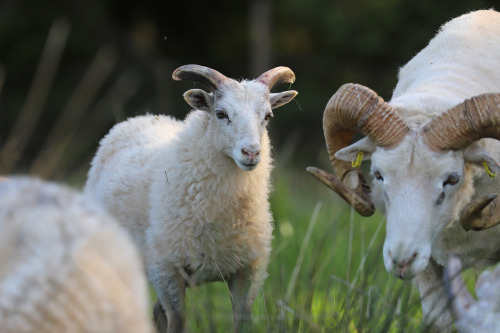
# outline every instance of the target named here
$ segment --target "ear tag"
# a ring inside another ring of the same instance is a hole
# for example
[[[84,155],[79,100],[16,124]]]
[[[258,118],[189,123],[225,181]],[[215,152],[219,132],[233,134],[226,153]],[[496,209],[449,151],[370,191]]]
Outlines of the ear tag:
[[[364,151],[359,151],[357,155],[357,157],[355,161],[352,161],[352,167],[355,168],[359,168],[361,166],[363,158],[364,153],[362,152]]]
[[[497,173],[495,173],[493,174],[489,168],[487,163],[488,162],[484,161],[482,163],[485,170],[488,176],[491,178],[495,177]]]

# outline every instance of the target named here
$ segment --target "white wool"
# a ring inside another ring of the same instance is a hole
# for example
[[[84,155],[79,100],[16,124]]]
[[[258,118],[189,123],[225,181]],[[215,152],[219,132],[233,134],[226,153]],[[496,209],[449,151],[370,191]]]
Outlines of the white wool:
[[[387,233],[383,252],[385,265],[388,271],[399,277],[407,279],[413,278],[420,291],[425,319],[433,323],[438,331],[448,330],[452,319],[448,311],[441,279],[444,266],[450,254],[455,253],[467,266],[482,267],[500,260],[498,253],[500,246],[500,226],[481,232],[465,231],[459,223],[459,215],[465,206],[478,196],[498,193],[500,189],[500,177],[490,179],[482,168],[481,162],[488,160],[490,167],[499,170],[500,144],[499,140],[483,139],[459,151],[436,152],[431,150],[424,141],[424,126],[441,114],[472,97],[486,93],[500,93],[500,13],[493,10],[482,10],[463,15],[445,24],[427,46],[422,50],[400,70],[399,81],[389,102],[404,119],[410,131],[397,147],[389,149],[378,147],[367,138],[337,152],[336,157],[347,161],[353,160],[359,150],[365,149],[365,155],[372,160],[371,170],[374,175],[372,198],[376,206],[387,214]],[[459,181],[452,185],[447,181],[452,174]]]
[[[60,186],[35,179],[15,177],[0,183],[0,332],[152,332],[148,316],[148,296],[145,277],[139,255],[130,238],[117,222],[99,209],[94,203],[75,192]]]
[[[272,221],[268,200],[270,171],[272,167],[267,134],[262,137],[262,159],[254,171],[248,172],[240,170],[232,160],[213,149],[205,149],[207,136],[214,134],[207,132],[209,114],[203,111],[193,111],[183,123],[167,116],[146,115],[130,119],[117,125],[101,142],[101,153],[97,155],[89,175],[88,190],[96,179],[106,179],[106,183],[101,182],[92,191],[97,200],[105,205],[131,232],[143,252],[147,267],[158,261],[165,261],[174,266],[200,270],[212,279],[231,273],[270,252]],[[104,163],[114,168],[102,169]]]
[[[492,10],[485,10],[466,14],[445,24],[427,46],[400,70],[398,83],[390,102],[402,116],[419,129],[436,116],[469,98],[485,93],[500,92],[500,34],[500,14]],[[457,254],[466,266],[483,267],[500,259],[495,253],[500,246],[500,227],[481,232],[465,232],[458,221],[459,214],[465,205],[477,196],[496,193],[500,190],[499,178],[490,179],[480,167],[466,164],[464,168],[463,181],[456,193],[452,194],[454,205],[447,216],[429,216],[429,232],[433,240],[432,245],[431,256],[437,265],[431,264],[414,279],[421,293],[424,316],[434,322],[435,327],[442,331],[450,329],[451,317],[448,311],[443,312],[446,303],[442,288],[441,275],[442,269],[451,253]],[[429,171],[428,177],[432,178],[431,174],[445,171],[448,165],[459,163],[455,158],[430,156],[411,158],[411,152],[400,154],[400,162],[407,160],[419,164],[414,167]],[[481,140],[480,144],[498,161],[500,146],[498,140]],[[407,229],[395,231],[396,225],[388,226],[388,232],[402,232]],[[418,241],[417,232],[412,235],[414,241]],[[376,183],[374,193],[381,192]],[[433,191],[426,191],[426,195],[432,197]],[[433,211],[434,207],[428,207],[428,211]],[[419,226],[419,232],[424,228]],[[386,266],[392,265],[386,262]]]
[[[429,117],[433,117],[471,97],[488,92],[498,92],[500,65],[497,60],[500,56],[500,49],[498,32],[500,28],[499,13],[493,10],[479,10],[456,18],[443,25],[430,43],[405,65],[401,69],[399,73],[399,80],[394,91],[390,104],[396,107],[405,118],[415,114],[425,114]]]
[[[190,112],[183,122],[167,116],[148,115],[132,118],[116,125],[102,141],[89,171],[86,192],[96,199],[128,229],[139,247],[145,261],[149,279],[157,293],[159,300],[154,312],[157,327],[162,331],[182,330],[184,315],[184,291],[186,286],[217,280],[228,280],[232,295],[234,316],[237,321],[248,318],[253,301],[265,278],[272,238],[272,217],[268,201],[272,163],[269,140],[266,128],[273,109],[290,101],[297,93],[293,91],[270,93],[268,85],[258,80],[238,82],[227,78],[220,78],[220,82],[217,90],[210,94],[198,89],[189,90],[183,96],[191,106],[200,109]],[[200,67],[196,65],[187,65],[182,68]]]
[[[421,51],[400,70],[398,83],[390,102],[412,127],[416,131],[433,118],[469,98],[485,93],[500,92],[500,38],[500,14],[493,10],[482,10],[460,16],[443,25],[436,36],[429,42],[428,46]],[[441,265],[445,264],[449,253],[458,253],[463,255],[462,260],[469,264],[477,260],[479,256],[495,250],[500,244],[497,240],[500,235],[500,228],[495,228],[483,233],[465,232],[458,222],[458,216],[462,208],[475,197],[499,192],[500,182],[498,178],[490,179],[481,168],[467,164],[465,170],[464,183],[456,195],[455,206],[445,223],[449,226],[439,236],[433,245],[433,258]],[[407,149],[407,157],[399,151],[400,160],[398,163],[388,162],[399,166],[405,162],[418,160],[422,165],[413,167],[432,172],[439,172],[446,169],[446,160],[440,161],[430,156],[424,157],[409,157],[414,153]],[[479,142],[497,161],[500,157],[500,143],[496,140],[484,139]],[[434,155],[425,151],[419,154]]]

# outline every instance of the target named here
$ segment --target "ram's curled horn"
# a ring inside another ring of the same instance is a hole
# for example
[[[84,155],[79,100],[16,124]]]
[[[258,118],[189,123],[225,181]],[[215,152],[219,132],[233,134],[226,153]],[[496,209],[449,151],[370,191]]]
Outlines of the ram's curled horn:
[[[489,93],[470,98],[450,109],[433,120],[423,128],[424,139],[426,144],[434,151],[459,150],[464,148],[482,138],[489,138],[500,139],[500,94],[496,93]]]
[[[460,222],[465,230],[482,230],[490,228],[500,224],[500,198],[495,194],[490,194],[490,195],[479,197],[464,207],[460,215]]]
[[[325,109],[323,119],[323,128],[328,151],[334,171],[341,181],[332,181],[334,177],[315,168],[307,168],[310,172],[340,195],[350,204],[354,207],[357,212],[364,216],[369,216],[373,214],[375,209],[370,197],[370,190],[360,170],[353,167],[350,162],[341,161],[335,157],[335,153],[350,144],[356,132],[361,133],[370,138],[378,147],[393,148],[398,145],[409,131],[407,124],[394,108],[387,103],[373,91],[366,87],[355,84],[345,84],[332,96]]]
[[[231,80],[224,75],[219,72],[215,70],[201,65],[189,64],[190,65],[185,65],[178,68],[173,72],[172,77],[175,80],[179,80],[196,82],[204,85],[213,92],[217,89],[220,84],[227,80]]]
[[[280,83],[295,83],[295,75],[291,69],[287,67],[280,66],[267,71],[260,75],[256,80],[257,81],[262,83],[268,86],[270,91],[275,84]]]

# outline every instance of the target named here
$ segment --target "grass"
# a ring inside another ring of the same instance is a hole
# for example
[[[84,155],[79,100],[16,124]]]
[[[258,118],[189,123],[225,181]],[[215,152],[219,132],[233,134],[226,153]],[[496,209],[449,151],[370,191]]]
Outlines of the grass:
[[[295,147],[285,145],[278,156],[273,174],[274,190],[270,198],[275,224],[273,249],[268,270],[269,275],[253,307],[253,332],[423,332],[419,292],[407,281],[397,280],[386,272],[382,259],[382,248],[385,235],[385,220],[378,214],[366,219],[354,213],[341,199],[301,169],[289,166]],[[61,115],[61,120],[55,123],[41,152],[28,167],[20,168],[28,173],[81,186],[89,163],[74,164],[71,157],[84,155],[85,147],[77,140],[90,129],[106,121],[96,121],[101,111],[112,105],[122,105],[132,97],[134,89],[128,79],[121,77],[110,91],[97,93],[95,89],[83,89],[104,81],[108,76],[110,68],[115,64],[114,55],[106,50],[101,50],[80,84]],[[18,161],[32,133],[41,113],[69,31],[65,21],[55,23],[49,35],[45,54],[42,58],[25,106],[19,113],[17,125],[13,126],[0,149],[0,171],[4,173],[18,172]],[[211,283],[187,290],[187,332],[227,332],[233,330],[233,319],[229,293],[225,283]],[[0,65],[0,94],[5,79]],[[82,105],[81,100],[97,100],[95,103]],[[470,290],[474,279],[468,278]],[[75,118],[83,124],[75,125]]]
[[[262,290],[253,307],[253,332],[418,332],[423,330],[419,294],[410,282],[398,280],[387,273],[383,265],[381,251],[385,234],[385,220],[377,214],[369,218],[362,218],[356,214],[330,191],[303,171],[290,169],[283,170],[277,165],[274,175],[274,190],[271,201],[275,222],[273,249],[268,269],[269,275]],[[229,293],[224,283],[211,283],[187,291],[187,332],[227,332],[234,328]]]

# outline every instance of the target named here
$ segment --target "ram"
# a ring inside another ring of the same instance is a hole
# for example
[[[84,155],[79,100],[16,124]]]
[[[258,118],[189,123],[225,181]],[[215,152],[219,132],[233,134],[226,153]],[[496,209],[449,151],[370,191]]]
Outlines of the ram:
[[[327,147],[334,170],[339,179],[312,166],[308,170],[348,201],[361,215],[370,216],[377,206],[387,216],[386,237],[383,249],[384,265],[389,272],[402,279],[413,279],[420,291],[424,318],[443,331],[451,322],[442,285],[443,268],[450,253],[456,253],[466,266],[485,266],[500,260],[500,228],[494,227],[485,232],[466,232],[460,222],[460,212],[474,208],[477,216],[490,195],[495,195],[500,188],[499,180],[488,176],[500,170],[497,160],[500,156],[500,131],[500,35],[500,14],[492,10],[484,10],[463,15],[444,24],[430,43],[400,70],[399,79],[390,102],[386,102],[369,88],[356,84],[345,84],[330,99],[324,113],[323,126]],[[367,160],[371,159],[371,172],[373,178],[373,193],[358,167],[363,157]],[[353,134],[363,133],[366,137],[352,144]]]
[[[10,177],[7,181],[0,182],[0,332],[7,333],[39,332],[43,333],[60,332],[111,332],[150,333],[153,328],[148,316],[148,294],[147,283],[139,253],[127,232],[97,205],[80,194],[61,186],[31,178]]]
[[[186,287],[217,280],[226,280],[229,285],[236,327],[249,318],[252,303],[265,277],[271,248],[272,220],[268,199],[271,167],[270,144],[266,128],[274,109],[292,100],[298,92],[270,93],[270,89],[279,82],[293,83],[295,76],[289,68],[278,67],[264,73],[255,80],[237,82],[212,69],[197,65],[185,65],[174,71],[173,79],[200,82],[211,90],[210,94],[197,88],[187,91],[183,97],[194,109],[183,122],[166,116],[147,115],[130,119],[115,126],[101,142],[88,175],[86,192],[103,204],[132,234],[144,257],[148,276],[159,298],[154,311],[156,324],[160,331],[177,332],[184,328]]]

